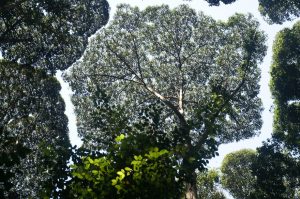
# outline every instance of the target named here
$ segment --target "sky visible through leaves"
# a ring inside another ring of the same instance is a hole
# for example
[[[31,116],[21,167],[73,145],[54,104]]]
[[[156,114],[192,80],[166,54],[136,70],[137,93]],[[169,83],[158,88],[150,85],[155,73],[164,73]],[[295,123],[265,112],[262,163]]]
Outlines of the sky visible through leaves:
[[[132,6],[137,6],[141,9],[151,6],[157,5],[166,4],[173,8],[181,4],[187,4],[192,8],[198,11],[202,11],[206,14],[218,20],[227,20],[227,18],[237,12],[240,13],[251,13],[260,23],[260,29],[266,33],[268,39],[267,42],[268,49],[267,54],[263,62],[260,66],[261,74],[260,87],[261,85],[260,96],[263,102],[264,110],[262,113],[263,124],[260,136],[234,143],[224,144],[219,147],[219,156],[210,160],[209,167],[215,168],[219,168],[225,155],[229,153],[240,149],[247,148],[255,149],[260,146],[261,146],[262,142],[271,137],[273,117],[272,112],[273,111],[272,104],[272,100],[269,86],[270,77],[269,73],[270,69],[272,54],[272,46],[276,33],[282,29],[287,27],[291,28],[295,21],[286,22],[281,25],[270,25],[265,22],[258,11],[258,0],[240,0],[230,5],[226,5],[222,4],[218,7],[210,7],[206,1],[200,0],[185,1],[179,0],[108,0],[110,7],[110,20],[112,19],[117,5],[121,3],[129,4]],[[74,109],[70,99],[72,92],[66,83],[64,83],[61,77],[62,72],[58,72],[57,77],[61,83],[62,87],[61,93],[66,103],[66,113],[69,119],[70,138],[72,145],[81,145],[81,141],[77,135],[76,120],[73,109]]]

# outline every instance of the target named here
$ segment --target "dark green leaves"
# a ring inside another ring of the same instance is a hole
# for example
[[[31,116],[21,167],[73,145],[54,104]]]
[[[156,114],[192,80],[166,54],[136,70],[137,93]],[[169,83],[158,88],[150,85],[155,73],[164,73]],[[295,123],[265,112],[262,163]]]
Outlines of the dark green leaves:
[[[3,57],[9,60],[16,61],[26,65],[32,65],[39,68],[43,68],[53,73],[59,69],[66,69],[81,56],[87,44],[88,37],[95,33],[100,28],[108,22],[108,11],[109,7],[106,0],[95,1],[83,0],[50,0],[42,1],[38,0],[26,1],[21,1],[15,0],[13,1],[5,1],[1,4],[0,11],[0,51]]]
[[[198,194],[199,198],[203,198],[221,199],[225,199],[225,195],[219,190],[218,186],[220,183],[220,173],[216,170],[210,170],[206,171],[203,171],[198,173],[197,176],[197,180]]]
[[[252,192],[254,192],[254,188],[256,180],[252,173],[252,165],[255,160],[256,156],[256,152],[252,150],[245,149],[243,150],[237,151],[226,155],[222,163],[221,169],[222,175],[221,182],[222,186],[230,192],[233,197],[240,199],[249,199]]]
[[[299,198],[300,195],[299,190],[300,186],[299,182],[300,174],[300,168],[298,155],[294,154],[292,151],[287,149],[282,142],[272,138],[272,142],[269,141],[263,144],[263,146],[258,149],[258,154],[253,163],[252,170],[253,174],[256,178],[255,193],[253,193],[252,198],[258,199],[263,198],[275,198],[282,199]]]
[[[221,1],[223,3],[226,4],[230,4],[236,1],[237,0],[206,0],[210,5],[215,6],[219,6]]]
[[[292,29],[283,29],[277,36],[273,48],[273,53],[274,51],[271,73],[272,79],[270,84],[273,95],[275,99],[275,107],[274,130],[275,136],[278,136],[285,141],[287,145],[300,149],[300,138],[299,134],[300,128],[300,102],[299,104],[300,96],[300,51],[299,47],[300,43],[300,24],[299,22],[294,25]]]
[[[21,197],[37,197],[45,195],[52,195],[51,191],[56,193],[55,186],[60,187],[61,182],[64,181],[66,164],[70,154],[68,150],[69,144],[67,125],[67,119],[64,114],[65,106],[63,101],[59,94],[60,86],[57,80],[53,77],[48,76],[45,72],[31,68],[25,68],[17,64],[2,60],[0,63],[0,131],[1,142],[0,149],[1,166],[6,174],[9,173],[13,174],[3,183],[13,183],[13,188],[12,192],[16,192]]]
[[[299,0],[258,0],[259,4],[259,8],[258,8],[260,12],[265,18],[267,22],[281,24],[286,21],[295,19],[300,16],[300,4]],[[212,6],[219,6],[221,2],[225,4],[230,4],[236,1],[237,0],[204,0],[206,1]]]
[[[280,24],[287,20],[291,20],[296,18],[300,16],[300,4],[299,0],[259,0],[259,10],[262,15],[266,18],[268,22],[272,23],[276,23]]]
[[[124,199],[135,198],[148,199],[157,198],[159,199],[172,198],[176,199],[180,197],[181,189],[181,181],[176,180],[177,172],[176,162],[172,153],[164,149],[160,149],[157,147],[148,147],[147,145],[139,146],[139,148],[132,144],[128,144],[137,138],[135,137],[122,134],[117,136],[111,146],[105,154],[94,156],[90,154],[82,157],[80,154],[74,154],[77,160],[75,164],[71,166],[73,180],[69,181],[70,197],[106,199],[107,198],[117,198]]]
[[[258,148],[257,152],[245,149],[228,154],[224,159],[221,167],[222,175],[221,184],[226,189],[236,198],[243,199],[259,199],[263,198],[270,199],[276,198],[281,199],[299,198],[299,176],[300,166],[297,158],[293,152],[284,147],[284,143],[272,138],[272,141],[264,142],[262,147]]]

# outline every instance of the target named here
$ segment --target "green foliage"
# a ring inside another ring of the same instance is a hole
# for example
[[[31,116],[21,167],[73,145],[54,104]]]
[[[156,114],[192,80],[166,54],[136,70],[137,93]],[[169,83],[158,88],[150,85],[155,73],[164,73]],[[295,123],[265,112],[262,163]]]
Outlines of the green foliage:
[[[275,98],[274,127],[274,135],[284,141],[286,145],[288,145],[292,148],[296,148],[300,151],[300,138],[299,134],[300,128],[300,102],[299,104],[300,96],[300,51],[299,47],[300,43],[300,21],[294,25],[292,29],[285,29],[279,32],[274,43],[273,50],[273,61],[271,69],[271,77],[272,77],[270,85],[273,96]]]
[[[299,198],[299,190],[300,186],[299,182],[300,174],[299,160],[300,140],[299,134],[300,128],[300,111],[299,106],[300,94],[300,55],[299,47],[300,35],[300,23],[298,22],[290,29],[284,29],[277,34],[273,47],[273,61],[271,69],[271,78],[270,86],[275,103],[274,118],[272,141],[265,143],[262,147],[258,149],[258,156],[253,166],[253,172],[257,177],[257,191],[254,198]],[[289,15],[279,16],[277,17],[289,18]],[[294,6],[298,7],[299,14],[299,3],[295,3]],[[284,5],[288,8],[289,2]],[[284,2],[278,1],[278,5]]]
[[[77,164],[71,166],[72,172],[72,176],[76,179],[76,183],[73,182],[71,185],[71,193],[74,198],[108,198],[112,189],[110,182],[115,173],[114,169],[112,166],[112,162],[105,157],[102,157],[94,159],[88,156],[89,157],[82,157],[82,165],[75,165]]]
[[[67,68],[80,57],[85,49],[89,37],[107,23],[109,7],[106,0],[95,1],[91,0],[33,0],[29,1],[17,0],[1,0],[0,5],[0,55],[8,61],[0,61],[0,156],[1,160],[0,181],[4,183],[4,194],[1,187],[0,198],[47,198],[52,197],[57,198],[63,188],[67,176],[66,169],[66,163],[70,156],[67,123],[67,119],[64,113],[65,108],[64,103],[59,94],[60,86],[57,80],[48,74],[54,75],[57,70]]]
[[[219,176],[220,176],[219,172],[216,170],[209,170],[207,171],[199,172],[197,176],[197,183],[198,197],[202,199],[209,199],[207,198],[214,199],[225,199],[225,195],[219,190],[218,191],[218,186],[220,182]]]
[[[234,198],[239,199],[249,199],[251,194],[255,191],[254,186],[256,182],[255,178],[252,174],[252,165],[256,157],[256,152],[248,149],[244,149],[239,151],[233,152],[226,155],[222,163],[221,170],[222,174],[221,181],[222,186],[230,192]]]
[[[65,172],[67,161],[70,157],[68,132],[67,127],[68,120],[64,114],[65,108],[64,103],[59,93],[60,89],[60,85],[56,79],[48,75],[44,71],[31,68],[25,68],[17,64],[8,61],[0,60],[0,138],[1,182],[4,182],[4,191],[5,196],[0,195],[1,198],[9,197],[16,198],[27,198],[31,197],[36,198],[46,195],[56,196],[56,188],[61,189],[64,181],[67,176]]]
[[[84,156],[80,158],[80,161],[71,166],[72,179],[69,186],[71,197],[80,198],[129,198],[139,198],[143,199],[160,198],[179,198],[181,188],[180,183],[175,178],[177,174],[173,160],[172,153],[164,149],[162,150],[156,147],[147,149],[144,149],[144,153],[128,156],[123,156],[132,150],[126,142],[132,139],[122,134],[116,137],[113,148],[108,153],[97,156]]]
[[[236,1],[237,0],[205,0],[210,4],[208,5],[215,6],[219,6],[221,1],[223,3],[226,4],[230,4]]]
[[[271,69],[271,80],[270,85],[273,96],[275,100],[274,119],[272,141],[269,141],[258,149],[258,154],[252,166],[252,172],[256,177],[257,181],[255,185],[255,190],[250,198],[276,198],[280,199],[295,198],[299,198],[299,190],[300,186],[299,182],[300,174],[299,160],[300,140],[299,134],[300,126],[299,118],[300,114],[299,103],[300,83],[299,79],[300,77],[299,56],[300,24],[298,21],[291,29],[284,29],[277,34],[273,47],[273,61]],[[278,16],[278,20],[289,19],[288,13],[286,16]],[[285,2],[284,10],[290,6],[290,2]],[[276,1],[273,6],[278,6],[284,2]],[[300,5],[296,3],[295,6]],[[299,8],[297,12],[299,13]]]
[[[300,111],[299,106],[300,94],[300,55],[299,47],[300,35],[300,23],[298,22],[290,29],[284,29],[277,34],[273,47],[273,61],[271,69],[271,80],[270,85],[274,101],[274,119],[272,140],[266,143],[258,149],[258,154],[253,164],[252,169],[253,173],[256,177],[257,181],[255,186],[256,192],[252,194],[252,198],[260,199],[261,198],[276,198],[281,199],[296,198],[300,198],[299,192],[300,186],[299,182],[300,176],[299,154],[300,146],[300,139],[299,135],[300,127]],[[292,5],[291,1],[284,1],[283,10],[278,11],[285,11]],[[289,19],[289,14],[278,16],[277,20]],[[283,3],[283,1],[277,1],[273,3],[275,7]],[[299,14],[299,2],[293,4],[297,8]]]
[[[264,17],[266,21],[272,24],[273,23],[281,24],[286,21],[288,20],[292,20],[298,17],[300,17],[300,4],[299,0],[258,0],[259,4],[259,8],[258,8],[262,16]],[[236,1],[237,0],[204,0],[206,1],[212,6],[219,6],[221,2],[225,4],[230,4]]]
[[[66,77],[74,91],[73,99],[79,123],[80,134],[84,141],[84,146],[88,148],[108,149],[112,141],[116,136],[114,132],[129,132],[134,135],[141,134],[146,135],[148,140],[156,146],[172,151],[180,164],[180,176],[186,180],[195,182],[194,172],[196,168],[202,170],[206,164],[207,159],[215,156],[218,144],[246,138],[258,134],[261,126],[260,114],[261,110],[261,100],[257,97],[259,90],[259,70],[257,66],[264,56],[266,49],[264,45],[265,37],[263,33],[258,30],[258,23],[251,16],[235,15],[226,22],[217,22],[201,13],[197,13],[185,5],[172,9],[167,6],[149,7],[143,11],[126,5],[120,5],[114,19],[108,27],[102,30],[92,40],[82,60],[77,62]],[[150,107],[156,107],[155,111]]]
[[[299,185],[300,173],[300,169],[299,158],[295,157],[293,153],[285,148],[283,143],[277,141],[274,138],[272,142],[264,143],[264,145],[258,149],[258,154],[254,162],[252,167],[253,175],[256,176],[257,181],[255,187],[255,193],[253,193],[251,198],[259,199],[262,198],[272,199],[274,198],[282,199],[286,199],[295,198],[296,199],[300,197],[299,193],[300,183]]]
[[[40,68],[44,68],[54,74],[56,70],[60,70],[68,68],[73,62],[80,58],[87,44],[88,37],[95,33],[96,31],[107,23],[108,17],[109,6],[106,0],[32,0],[28,1],[12,0],[1,0],[0,7],[0,52],[4,58],[13,61],[18,61],[26,66],[31,65]]]
[[[267,199],[282,199],[299,198],[299,193],[300,183],[299,185],[300,170],[299,159],[293,157],[293,153],[285,148],[283,144],[274,139],[272,142],[264,143],[262,147],[258,148],[257,152],[246,149],[231,153],[226,156],[223,161],[221,170],[222,172],[221,183],[224,188],[230,191],[230,192],[234,198],[256,199],[266,198]]]
[[[296,18],[300,16],[300,4],[299,0],[259,0],[259,10],[261,14],[265,17],[268,22],[272,23],[276,23],[280,24],[287,20],[291,20]]]

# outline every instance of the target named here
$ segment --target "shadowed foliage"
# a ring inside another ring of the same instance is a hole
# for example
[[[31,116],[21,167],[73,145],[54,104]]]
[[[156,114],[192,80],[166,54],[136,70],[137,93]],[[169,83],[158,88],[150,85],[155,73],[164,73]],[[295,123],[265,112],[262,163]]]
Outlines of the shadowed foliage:
[[[274,23],[281,24],[286,21],[295,19],[300,16],[300,1],[298,0],[258,0],[259,4],[259,8],[258,8],[260,12],[268,23]],[[236,1],[237,0],[204,0],[206,1],[212,6],[219,6],[221,2],[225,4],[230,4]],[[242,1],[244,0],[239,0]]]
[[[244,149],[238,151],[227,154],[224,159],[222,163],[221,170],[222,174],[221,181],[222,186],[229,191],[234,198],[239,199],[249,199],[251,194],[255,191],[254,187],[256,180],[252,173],[252,165],[255,160],[256,156],[256,151],[248,149]]]
[[[259,0],[259,10],[260,12],[265,18],[269,23],[276,23],[281,24],[286,21],[294,19],[300,16],[300,1],[298,0]]]
[[[1,140],[0,145],[1,173],[1,177],[4,183],[5,193],[0,194],[16,194],[20,197],[25,198],[33,197],[34,198],[56,194],[56,188],[61,188],[66,177],[65,170],[67,161],[70,157],[70,153],[68,149],[70,147],[67,126],[68,121],[64,114],[65,106],[63,101],[59,94],[60,88],[59,82],[53,77],[48,76],[45,72],[31,68],[25,68],[17,64],[1,60],[0,65],[0,136]]]
[[[20,63],[46,69],[54,74],[57,69],[63,70],[67,68],[75,61],[80,58],[87,44],[88,37],[95,33],[99,29],[107,23],[108,17],[109,6],[106,0],[32,0],[28,1],[20,0],[1,0],[0,7],[0,50],[4,58],[13,61],[19,61]]]
[[[300,42],[300,22],[298,22],[290,29],[284,29],[278,33],[273,46],[273,61],[271,69],[271,75],[272,79],[270,85],[273,96],[275,100],[274,123],[274,136],[278,137],[292,148],[300,149],[300,75],[300,48],[299,50]]]
[[[237,0],[204,0],[206,1],[210,4],[208,5],[215,6],[219,6],[221,1],[223,3],[226,4],[230,4],[236,1]]]
[[[273,138],[272,141],[265,142],[262,147],[258,148],[257,156],[254,162],[252,167],[253,175],[256,176],[255,192],[251,195],[251,199],[259,199],[264,198],[271,199],[275,198],[282,199],[300,198],[300,185],[299,181],[300,177],[300,167],[298,155],[284,147],[284,143],[281,142]]]

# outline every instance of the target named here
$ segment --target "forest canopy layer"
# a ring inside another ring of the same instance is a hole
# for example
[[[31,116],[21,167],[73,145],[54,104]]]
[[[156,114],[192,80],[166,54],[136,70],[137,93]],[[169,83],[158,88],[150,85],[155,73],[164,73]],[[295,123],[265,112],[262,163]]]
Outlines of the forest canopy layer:
[[[149,7],[143,11],[126,5],[120,5],[109,26],[99,32],[91,41],[81,61],[75,63],[67,77],[74,92],[73,99],[78,119],[79,133],[84,142],[84,146],[91,149],[99,149],[106,150],[121,131],[127,135],[134,132],[134,124],[146,118],[149,123],[161,132],[165,144],[164,149],[176,151],[176,156],[182,164],[182,177],[195,184],[194,170],[198,168],[203,169],[206,160],[214,156],[219,144],[251,137],[258,134],[261,127],[261,102],[258,97],[260,72],[258,65],[264,57],[266,48],[264,44],[265,36],[258,28],[258,22],[253,19],[251,15],[245,15],[237,14],[229,18],[227,22],[218,22],[202,13],[197,13],[186,5],[182,5],[174,9],[165,6]],[[158,107],[158,118],[154,119],[152,115],[146,113],[151,106]]]

